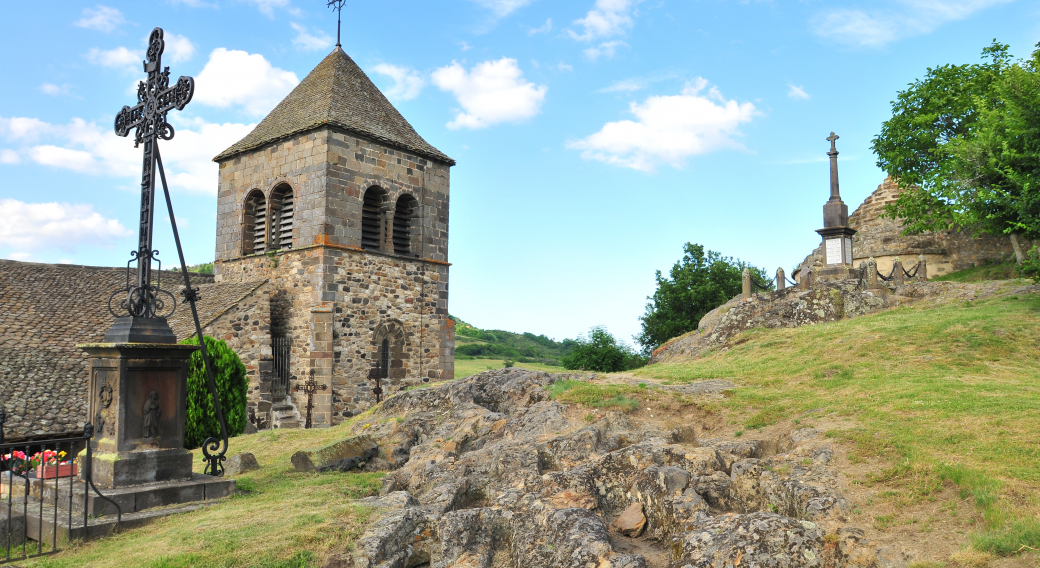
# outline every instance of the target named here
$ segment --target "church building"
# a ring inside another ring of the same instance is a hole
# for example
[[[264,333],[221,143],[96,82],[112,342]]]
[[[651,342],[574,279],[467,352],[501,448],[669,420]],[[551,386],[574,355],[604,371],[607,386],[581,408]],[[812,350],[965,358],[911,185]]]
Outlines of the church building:
[[[250,399],[260,427],[302,425],[308,401],[304,386],[313,377],[311,421],[314,427],[331,426],[374,404],[376,377],[387,394],[411,385],[454,378],[454,325],[448,316],[448,242],[450,167],[456,162],[424,140],[338,45],[252,132],[213,159],[219,166],[215,275],[217,283],[266,281],[270,297],[269,330],[260,329],[254,339],[260,355],[256,376],[251,377]]]

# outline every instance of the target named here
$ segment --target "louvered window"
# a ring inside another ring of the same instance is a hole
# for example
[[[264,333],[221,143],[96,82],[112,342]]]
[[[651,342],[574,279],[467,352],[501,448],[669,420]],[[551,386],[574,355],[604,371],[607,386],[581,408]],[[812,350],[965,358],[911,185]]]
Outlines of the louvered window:
[[[243,245],[243,254],[261,253],[265,250],[266,238],[267,203],[261,191],[252,191],[246,201],[245,208]]]
[[[291,249],[293,240],[294,204],[293,190],[287,186],[282,186],[275,190],[271,198],[272,217],[270,242],[272,248],[281,249]]]
[[[417,208],[417,203],[413,196],[405,195],[398,199],[393,222],[393,235],[392,239],[394,248],[394,253],[400,255],[405,255],[411,253],[412,219]]]
[[[384,192],[379,188],[372,187],[366,191],[363,202],[362,209],[361,245],[363,249],[370,250],[379,250],[381,247],[382,236],[381,225],[381,211],[384,198]]]

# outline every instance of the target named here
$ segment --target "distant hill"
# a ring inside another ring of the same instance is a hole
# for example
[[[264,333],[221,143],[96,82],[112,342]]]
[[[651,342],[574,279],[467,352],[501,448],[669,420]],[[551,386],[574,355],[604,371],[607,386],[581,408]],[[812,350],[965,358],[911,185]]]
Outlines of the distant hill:
[[[456,324],[456,358],[469,358],[504,359],[524,363],[540,363],[548,365],[561,366],[561,359],[568,354],[578,343],[571,338],[558,342],[545,336],[525,332],[521,334],[500,330],[482,330],[454,316],[449,316]]]

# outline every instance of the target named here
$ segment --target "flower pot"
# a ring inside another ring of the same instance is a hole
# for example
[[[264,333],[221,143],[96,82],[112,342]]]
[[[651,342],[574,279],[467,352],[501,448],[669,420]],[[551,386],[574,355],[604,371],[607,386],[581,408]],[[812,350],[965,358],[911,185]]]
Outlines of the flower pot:
[[[77,474],[76,463],[64,463],[62,464],[42,464],[37,467],[36,472],[36,477],[42,479],[50,479],[58,477],[71,477]]]

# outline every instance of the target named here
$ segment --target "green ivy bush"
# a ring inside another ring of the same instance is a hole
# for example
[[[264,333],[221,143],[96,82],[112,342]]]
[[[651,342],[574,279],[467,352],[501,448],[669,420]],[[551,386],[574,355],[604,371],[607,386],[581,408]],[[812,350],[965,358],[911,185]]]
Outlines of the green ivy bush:
[[[215,383],[230,437],[239,435],[244,431],[247,420],[247,395],[248,383],[245,367],[236,353],[223,341],[208,336],[204,336],[209,357],[213,366]],[[220,427],[209,388],[206,370],[200,349],[190,356],[187,384],[187,407],[184,446],[189,449],[199,448],[208,437],[220,437]],[[180,342],[189,345],[198,345],[197,335]]]

